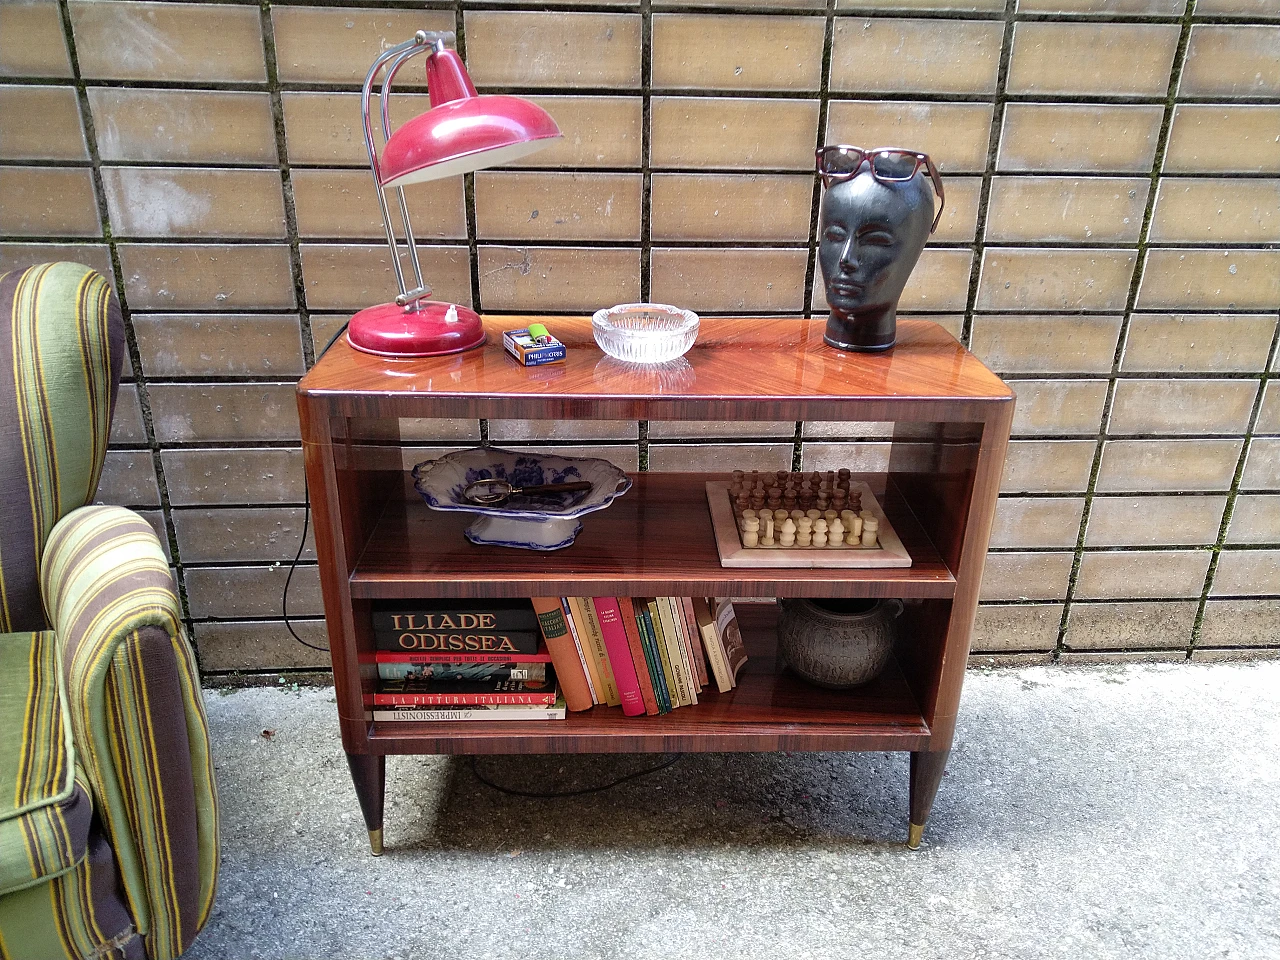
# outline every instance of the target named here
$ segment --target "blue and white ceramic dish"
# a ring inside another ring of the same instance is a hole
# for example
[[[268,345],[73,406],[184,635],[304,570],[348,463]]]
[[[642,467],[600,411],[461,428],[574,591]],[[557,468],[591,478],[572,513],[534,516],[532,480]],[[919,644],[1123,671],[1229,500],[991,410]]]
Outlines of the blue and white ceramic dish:
[[[632,483],[620,469],[607,460],[521,453],[494,448],[474,448],[418,464],[413,470],[415,486],[430,509],[469,512],[481,515],[464,532],[469,541],[478,544],[547,551],[569,547],[582,528],[581,516],[604,508],[630,489]],[[498,506],[481,506],[464,500],[463,491],[469,483],[485,479],[507,480],[516,487],[579,481],[591,481],[591,490],[548,495],[515,495]]]

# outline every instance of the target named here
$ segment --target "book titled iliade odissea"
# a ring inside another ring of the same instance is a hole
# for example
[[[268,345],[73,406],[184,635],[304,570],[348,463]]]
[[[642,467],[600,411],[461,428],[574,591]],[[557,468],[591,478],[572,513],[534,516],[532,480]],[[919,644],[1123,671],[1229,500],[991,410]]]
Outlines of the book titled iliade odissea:
[[[492,600],[486,601],[440,600],[377,605],[372,612],[372,623],[376,649],[388,651],[426,653],[505,655],[537,653],[540,641],[537,618],[528,600]]]

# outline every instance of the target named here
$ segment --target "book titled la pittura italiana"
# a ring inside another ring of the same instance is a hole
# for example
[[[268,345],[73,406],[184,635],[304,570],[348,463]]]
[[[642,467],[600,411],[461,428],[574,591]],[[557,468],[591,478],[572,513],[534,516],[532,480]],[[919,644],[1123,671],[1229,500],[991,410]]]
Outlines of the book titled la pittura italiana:
[[[444,680],[413,678],[381,681],[376,692],[371,695],[369,701],[371,706],[463,706],[509,704],[553,705],[558,697],[553,671],[548,670],[545,681],[532,681],[501,679],[477,680]]]

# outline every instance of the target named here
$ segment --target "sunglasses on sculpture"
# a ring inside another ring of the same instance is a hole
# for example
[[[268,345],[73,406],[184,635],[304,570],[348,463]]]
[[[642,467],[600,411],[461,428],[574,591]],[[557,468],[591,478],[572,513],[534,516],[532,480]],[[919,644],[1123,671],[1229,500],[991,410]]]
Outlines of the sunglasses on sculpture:
[[[929,232],[936,230],[946,203],[941,177],[928,155],[899,148],[886,147],[867,150],[854,146],[841,144],[821,147],[816,152],[817,171],[822,178],[824,187],[829,188],[835,183],[849,180],[857,175],[865,162],[875,180],[884,183],[908,182],[922,166],[928,173],[939,199],[938,210]]]

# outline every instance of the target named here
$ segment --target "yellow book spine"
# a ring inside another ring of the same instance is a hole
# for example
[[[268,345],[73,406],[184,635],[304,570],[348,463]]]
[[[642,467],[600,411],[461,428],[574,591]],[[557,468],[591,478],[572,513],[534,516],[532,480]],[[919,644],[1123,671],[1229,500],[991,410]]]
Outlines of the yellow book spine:
[[[574,597],[569,599],[575,620],[579,623],[584,643],[588,644],[594,656],[602,686],[602,701],[611,706],[621,706],[621,699],[613,673],[598,616],[591,598]]]
[[[655,600],[649,600],[646,604],[655,633],[656,644],[668,693],[673,708],[684,705],[685,701],[681,698],[676,679],[676,674],[671,663],[669,647],[667,643],[658,606]]]
[[[564,598],[564,609],[569,628],[581,654],[593,700],[597,704],[605,703],[603,686],[595,653],[582,627],[579,612],[575,607],[574,598]]]
[[[667,653],[680,705],[691,705],[693,701],[690,695],[680,649],[681,643],[672,621],[670,609],[664,598],[656,598],[655,602],[661,621]]]
[[[658,599],[664,608],[664,627],[669,619],[672,631],[676,639],[676,648],[679,654],[679,662],[685,684],[685,691],[689,698],[689,705],[698,704],[696,674],[690,661],[689,646],[685,636],[682,610],[677,609],[678,600],[668,597],[663,597]]]

